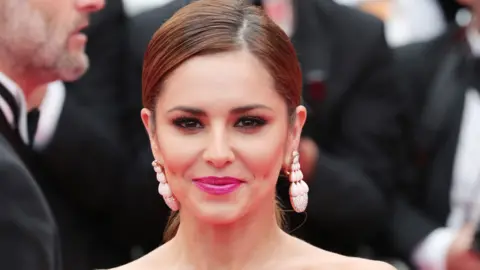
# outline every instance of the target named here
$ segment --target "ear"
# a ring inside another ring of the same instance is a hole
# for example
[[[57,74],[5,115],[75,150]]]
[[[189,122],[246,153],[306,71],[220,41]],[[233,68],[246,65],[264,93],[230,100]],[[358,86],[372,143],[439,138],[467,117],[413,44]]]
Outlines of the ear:
[[[288,143],[285,155],[284,163],[287,167],[291,162],[292,158],[292,154],[294,151],[298,151],[301,135],[307,116],[307,112],[304,106],[301,105],[296,108],[294,117],[296,117],[291,125],[289,134],[288,139]]]
[[[157,140],[156,131],[156,126],[155,128],[153,113],[149,109],[143,108],[141,111],[141,118],[144,126],[148,134],[150,143],[151,145],[152,152],[154,156],[154,159],[163,164],[163,160],[160,153]]]

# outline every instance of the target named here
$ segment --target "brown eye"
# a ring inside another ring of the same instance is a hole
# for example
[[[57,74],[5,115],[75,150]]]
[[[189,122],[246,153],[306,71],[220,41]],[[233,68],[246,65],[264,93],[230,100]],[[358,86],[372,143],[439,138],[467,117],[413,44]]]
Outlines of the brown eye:
[[[243,117],[239,119],[235,125],[236,127],[245,128],[251,128],[260,127],[266,124],[266,120],[259,117]]]
[[[203,126],[201,122],[197,119],[196,118],[184,117],[179,117],[181,118],[174,119],[173,122],[174,125],[180,128],[187,129],[196,129],[203,128]]]

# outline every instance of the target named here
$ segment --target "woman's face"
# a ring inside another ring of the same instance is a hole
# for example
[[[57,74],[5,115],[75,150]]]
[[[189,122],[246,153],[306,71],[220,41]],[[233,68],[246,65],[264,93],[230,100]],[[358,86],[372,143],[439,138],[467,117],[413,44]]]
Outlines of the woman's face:
[[[266,204],[274,204],[276,182],[282,167],[290,162],[292,151],[297,148],[302,127],[307,114],[303,106],[297,107],[295,122],[290,122],[286,102],[274,88],[274,83],[269,73],[253,55],[244,51],[237,51],[196,57],[189,60],[177,68],[164,83],[161,93],[156,105],[155,118],[146,108],[142,112],[142,119],[149,133],[154,156],[163,166],[167,180],[174,195],[180,204],[180,210],[212,223],[230,223]]]

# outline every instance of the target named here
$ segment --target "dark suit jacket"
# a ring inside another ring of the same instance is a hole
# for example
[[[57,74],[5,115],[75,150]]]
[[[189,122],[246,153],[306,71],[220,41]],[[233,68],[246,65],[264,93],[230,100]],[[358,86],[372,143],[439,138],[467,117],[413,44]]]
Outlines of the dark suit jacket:
[[[302,233],[308,240],[327,249],[350,254],[377,229],[384,220],[387,210],[382,190],[388,194],[392,187],[392,176],[395,172],[393,159],[400,134],[398,96],[393,81],[391,54],[385,42],[382,23],[374,17],[329,1],[304,0],[295,2],[299,29],[292,39],[297,51],[303,69],[305,82],[304,97],[311,109],[306,129],[306,135],[313,137],[320,147],[320,158],[315,177],[308,182],[311,188],[307,222],[303,228],[306,234]],[[167,5],[132,18],[130,25],[131,62],[134,88],[141,89],[141,70],[144,52],[153,33],[177,10],[184,5],[186,1],[174,1]],[[143,132],[137,143],[146,145],[148,139]],[[140,91],[138,91],[130,100],[140,101]],[[285,188],[279,187],[281,194],[287,202]],[[131,130],[141,130],[141,123],[137,121],[138,127]],[[141,103],[136,103],[137,108],[141,109]],[[281,181],[286,187],[287,181]]]
[[[406,46],[398,49],[396,53],[398,66],[398,79],[402,84],[403,96],[408,97],[407,108],[409,118],[406,133],[407,138],[405,147],[403,169],[398,183],[393,210],[383,239],[388,245],[380,250],[390,255],[397,256],[409,261],[415,248],[434,230],[445,225],[450,209],[450,191],[454,159],[456,151],[460,126],[462,117],[465,91],[468,87],[465,80],[461,79],[463,72],[459,69],[465,61],[469,61],[465,57],[464,50],[466,43],[463,30],[453,26],[443,35],[431,41]]]
[[[304,75],[304,88],[303,95],[312,110],[304,135],[313,137],[321,149],[315,177],[310,180],[311,191],[309,211],[309,221],[306,225],[309,239],[321,246],[338,252],[350,254],[354,252],[356,247],[368,239],[384,223],[388,209],[386,197],[392,192],[393,178],[396,172],[396,155],[401,137],[401,123],[402,109],[393,76],[393,58],[385,40],[383,23],[376,18],[360,11],[336,4],[332,1],[296,1],[298,18],[298,32],[291,38],[297,51]],[[319,73],[323,74],[322,84],[317,83],[319,79],[311,75]]]
[[[52,210],[53,218],[40,211],[47,204],[42,201],[43,197],[34,197],[36,190],[19,193],[22,186],[26,189],[33,179],[27,178],[23,184],[20,177],[29,175],[26,169],[12,167],[9,174],[18,173],[20,179],[11,179],[18,187],[2,181],[5,186],[0,193],[9,192],[9,195],[19,197],[19,208],[11,210],[13,201],[1,206],[8,208],[0,214],[10,214],[14,210],[18,211],[18,225],[31,227],[32,233],[39,233],[36,248],[42,250],[52,244],[51,234],[58,231],[59,239],[55,239],[60,245],[55,246],[61,253],[62,264],[58,263],[57,268],[40,268],[38,269],[50,269],[90,270],[99,267],[112,267],[130,261],[130,245],[123,243],[123,239],[111,235],[111,216],[126,214],[119,209],[115,211],[116,193],[111,191],[117,180],[121,178],[123,171],[115,168],[125,168],[124,157],[116,151],[118,144],[113,143],[112,138],[97,119],[97,115],[89,112],[77,105],[71,95],[67,94],[63,110],[53,139],[46,149],[40,152],[34,152],[31,148],[26,146],[8,129],[2,115],[0,129],[17,152],[33,175]],[[20,210],[31,211],[32,216],[26,225],[22,223]],[[21,201],[22,195],[26,198],[31,197],[32,210],[20,208],[23,204],[28,207],[27,202]],[[5,159],[8,163],[18,167],[10,152],[6,152]],[[42,260],[47,260],[53,254],[46,254],[47,250],[40,254]],[[3,241],[9,238],[2,236],[2,242],[15,249],[15,245]],[[12,230],[5,226],[5,231],[0,230],[2,234]],[[19,258],[33,264],[37,261],[29,261],[25,258]],[[9,237],[17,237],[18,233],[12,233]],[[54,218],[57,226],[51,228]],[[20,248],[25,248],[25,253],[29,251],[28,246]],[[2,152],[1,161],[5,157]],[[14,255],[11,259],[17,259]]]
[[[13,130],[0,110],[0,240],[0,264],[3,269],[30,270],[62,270],[57,226],[47,202],[34,177],[26,165],[32,160],[25,146],[17,134]]]

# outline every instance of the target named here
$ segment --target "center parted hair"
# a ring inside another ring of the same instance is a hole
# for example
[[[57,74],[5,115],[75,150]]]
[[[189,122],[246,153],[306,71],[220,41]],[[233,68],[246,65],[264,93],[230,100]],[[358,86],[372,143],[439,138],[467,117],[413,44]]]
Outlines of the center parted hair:
[[[241,0],[198,0],[184,7],[178,11],[155,32],[147,48],[144,59],[142,79],[143,106],[154,112],[157,100],[161,94],[164,82],[171,73],[183,63],[196,56],[225,52],[243,50],[247,51],[256,57],[268,71],[274,82],[276,91],[285,99],[290,116],[295,112],[296,107],[300,105],[302,84],[302,75],[295,51],[288,37],[260,8],[251,5]],[[176,211],[171,217],[164,238],[167,242],[176,234],[180,220]],[[283,227],[283,213],[278,205],[276,213],[279,225]]]

